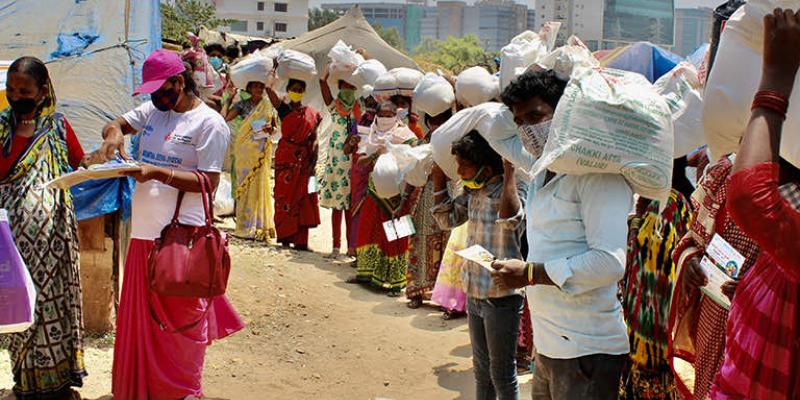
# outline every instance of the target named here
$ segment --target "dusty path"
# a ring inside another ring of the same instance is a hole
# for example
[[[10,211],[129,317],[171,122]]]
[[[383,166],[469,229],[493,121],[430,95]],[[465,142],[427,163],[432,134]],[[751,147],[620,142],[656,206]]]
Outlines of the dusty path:
[[[245,330],[215,344],[208,350],[204,379],[205,394],[212,399],[432,399],[474,399],[468,331],[465,320],[443,321],[435,307],[409,311],[403,299],[392,299],[364,288],[343,283],[355,271],[347,265],[326,260],[319,254],[330,251],[329,226],[325,224],[313,232],[311,244],[319,253],[285,251],[235,240],[232,247],[234,267],[229,285],[229,297],[248,325]],[[86,362],[90,374],[81,393],[87,399],[110,399],[112,338],[88,340]],[[7,354],[0,354],[0,399],[5,399],[11,386],[10,368]],[[323,221],[329,222],[329,214],[323,213]]]

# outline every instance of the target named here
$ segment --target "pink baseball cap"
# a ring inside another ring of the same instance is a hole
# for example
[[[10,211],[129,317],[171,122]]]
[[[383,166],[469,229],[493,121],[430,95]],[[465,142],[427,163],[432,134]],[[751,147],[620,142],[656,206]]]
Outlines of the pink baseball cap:
[[[185,68],[184,64],[179,55],[171,51],[163,49],[157,49],[150,54],[144,62],[142,69],[142,74],[143,82],[136,90],[133,95],[136,96],[140,94],[150,94],[160,89],[168,79],[184,72]]]

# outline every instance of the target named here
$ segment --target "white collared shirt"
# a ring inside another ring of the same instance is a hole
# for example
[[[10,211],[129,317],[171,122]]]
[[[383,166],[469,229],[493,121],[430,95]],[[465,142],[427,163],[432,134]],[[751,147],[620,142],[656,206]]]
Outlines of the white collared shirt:
[[[629,341],[620,303],[617,297],[617,283],[623,277],[625,269],[627,234],[627,218],[633,204],[633,192],[620,174],[557,175],[542,188],[545,172],[533,179],[528,194],[527,210],[528,220],[529,262],[544,263],[547,274],[557,286],[537,285],[526,288],[531,311],[536,352],[554,359],[566,359],[595,354],[625,354],[629,352]]]

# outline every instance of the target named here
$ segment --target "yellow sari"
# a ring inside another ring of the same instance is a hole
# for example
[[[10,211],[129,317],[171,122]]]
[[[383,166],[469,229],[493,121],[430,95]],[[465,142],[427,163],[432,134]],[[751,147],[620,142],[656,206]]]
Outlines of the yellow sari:
[[[239,237],[267,241],[275,236],[275,230],[273,214],[271,175],[272,165],[272,142],[270,138],[260,139],[253,139],[254,134],[251,123],[257,120],[264,120],[269,124],[274,116],[274,111],[268,99],[264,98],[244,119],[239,126],[233,143],[235,158],[236,180],[235,184],[236,216],[236,229],[234,234]]]

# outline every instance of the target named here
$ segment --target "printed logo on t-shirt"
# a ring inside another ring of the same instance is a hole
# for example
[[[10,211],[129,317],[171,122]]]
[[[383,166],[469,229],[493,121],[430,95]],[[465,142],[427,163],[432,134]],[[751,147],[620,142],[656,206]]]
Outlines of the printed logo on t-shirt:
[[[177,134],[172,132],[165,137],[165,141],[175,144],[188,145],[192,145],[192,136],[182,135]]]
[[[145,125],[142,131],[142,135],[146,137],[151,135],[152,133],[153,135],[154,130],[153,126],[149,125]]]
[[[179,157],[171,156],[166,155],[161,153],[156,153],[145,149],[142,153],[142,161],[155,165],[160,166],[176,167],[183,165],[183,159]]]

